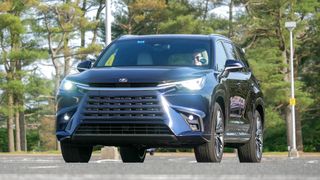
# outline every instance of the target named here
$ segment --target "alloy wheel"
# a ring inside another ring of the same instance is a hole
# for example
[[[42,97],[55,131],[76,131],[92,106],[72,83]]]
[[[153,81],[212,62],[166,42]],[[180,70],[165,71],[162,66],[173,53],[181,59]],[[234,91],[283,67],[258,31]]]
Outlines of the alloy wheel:
[[[259,158],[260,159],[262,155],[263,147],[263,127],[262,122],[260,116],[257,116],[256,119],[256,131],[255,135],[256,145],[256,154],[257,158]]]
[[[216,124],[214,136],[215,138],[215,142],[216,156],[220,158],[221,157],[223,153],[224,143],[224,127],[223,118],[223,114],[221,110],[222,109],[218,109],[217,111],[216,118]]]

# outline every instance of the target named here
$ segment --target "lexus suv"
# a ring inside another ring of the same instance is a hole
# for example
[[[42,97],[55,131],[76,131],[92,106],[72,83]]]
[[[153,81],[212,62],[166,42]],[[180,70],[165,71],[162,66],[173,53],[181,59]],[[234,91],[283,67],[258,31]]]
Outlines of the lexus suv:
[[[262,157],[263,142],[264,104],[258,81],[253,74],[245,58],[243,50],[237,46],[224,36],[218,35],[149,35],[137,36],[132,35],[120,37],[107,46],[95,61],[82,61],[77,68],[80,73],[67,76],[61,83],[57,97],[56,136],[60,142],[63,157],[66,162],[89,162],[94,145],[119,146],[122,162],[144,162],[146,150],[150,148],[193,148],[197,162],[220,162],[222,158],[224,147],[236,148],[240,162],[260,162]]]

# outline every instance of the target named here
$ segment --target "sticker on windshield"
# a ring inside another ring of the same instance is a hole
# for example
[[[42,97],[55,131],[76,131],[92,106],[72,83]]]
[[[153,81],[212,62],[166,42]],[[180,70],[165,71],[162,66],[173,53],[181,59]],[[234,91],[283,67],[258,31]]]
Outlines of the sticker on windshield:
[[[113,53],[108,59],[105,64],[105,66],[112,66],[113,63],[115,58],[115,53]]]

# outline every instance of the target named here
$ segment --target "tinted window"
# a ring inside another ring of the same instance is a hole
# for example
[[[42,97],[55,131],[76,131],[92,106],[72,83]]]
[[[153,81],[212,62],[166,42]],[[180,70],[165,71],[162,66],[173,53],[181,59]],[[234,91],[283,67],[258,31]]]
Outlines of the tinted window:
[[[228,57],[228,59],[232,59],[235,60],[239,59],[237,56],[237,54],[235,50],[233,45],[231,43],[225,42],[224,43]]]
[[[241,60],[242,61],[243,61],[245,65],[249,68],[249,65],[247,60],[246,60],[244,52],[238,47],[236,47],[237,53],[238,53]]]
[[[227,58],[224,47],[223,48],[222,41],[221,43],[220,41],[216,43],[216,58],[215,69],[219,71],[223,71],[225,67],[225,65]]]
[[[97,63],[95,67],[105,67],[128,66],[192,66],[209,67],[208,65],[210,61],[210,41],[208,40],[177,39],[171,39],[153,39],[131,40],[126,40],[118,41],[113,44],[106,50]]]

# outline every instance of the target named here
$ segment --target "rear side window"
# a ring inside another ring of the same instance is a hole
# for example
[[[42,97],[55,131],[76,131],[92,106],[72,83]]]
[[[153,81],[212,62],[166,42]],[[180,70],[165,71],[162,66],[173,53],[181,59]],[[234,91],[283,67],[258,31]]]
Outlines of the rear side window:
[[[225,67],[225,64],[228,58],[227,57],[225,50],[221,41],[217,41],[219,42],[216,42],[216,51],[215,56],[216,54],[215,62],[216,60],[215,65],[215,70],[219,71],[223,71]]]
[[[239,55],[240,59],[247,67],[248,68],[249,68],[249,64],[245,57],[245,55],[243,51],[238,47],[236,47],[237,52]]]
[[[225,42],[224,43],[226,50],[228,58],[229,59],[237,60],[239,59],[237,55],[236,51],[234,47],[231,43]]]

